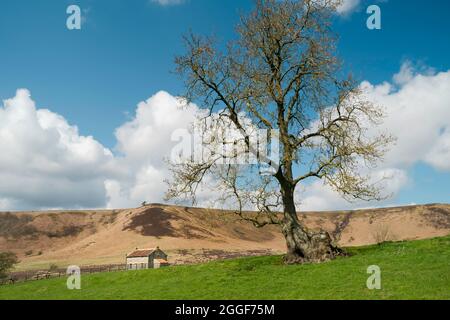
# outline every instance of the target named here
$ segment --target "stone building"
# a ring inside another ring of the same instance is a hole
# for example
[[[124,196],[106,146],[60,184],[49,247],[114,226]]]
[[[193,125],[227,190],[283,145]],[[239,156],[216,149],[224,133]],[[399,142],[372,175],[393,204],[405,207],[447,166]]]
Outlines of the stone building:
[[[168,258],[167,254],[162,251],[159,247],[148,249],[140,249],[136,248],[136,250],[126,256],[126,260],[127,270],[131,270],[150,269],[164,267],[168,266],[169,264],[167,260]]]

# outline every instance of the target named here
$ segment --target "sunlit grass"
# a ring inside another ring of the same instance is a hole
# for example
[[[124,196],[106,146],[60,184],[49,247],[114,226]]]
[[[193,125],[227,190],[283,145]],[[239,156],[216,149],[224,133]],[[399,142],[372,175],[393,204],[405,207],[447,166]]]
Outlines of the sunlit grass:
[[[295,266],[284,266],[280,256],[257,257],[213,262],[200,265],[171,267],[163,269],[82,275],[81,290],[67,290],[65,278],[36,281],[0,287],[0,299],[450,299],[450,237],[419,241],[391,243],[367,247],[349,249],[351,256],[326,263]],[[381,268],[382,290],[370,290],[366,288],[367,267],[371,265],[377,265]]]

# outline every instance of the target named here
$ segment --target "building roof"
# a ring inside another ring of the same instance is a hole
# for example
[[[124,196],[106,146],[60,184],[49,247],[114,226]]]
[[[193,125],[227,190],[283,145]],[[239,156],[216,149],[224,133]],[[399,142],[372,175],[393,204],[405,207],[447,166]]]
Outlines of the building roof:
[[[139,249],[127,255],[127,258],[134,258],[143,257],[147,257],[153,253],[155,251],[159,249],[155,248],[152,248],[150,249]]]

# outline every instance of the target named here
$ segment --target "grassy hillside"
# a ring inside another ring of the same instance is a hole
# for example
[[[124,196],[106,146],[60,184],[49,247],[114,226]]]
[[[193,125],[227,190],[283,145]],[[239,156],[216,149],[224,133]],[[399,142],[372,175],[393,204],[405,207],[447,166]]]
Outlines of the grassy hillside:
[[[377,246],[349,249],[353,256],[318,265],[286,266],[282,265],[280,256],[258,257],[215,262],[194,266],[182,266],[163,269],[99,274],[82,276],[82,289],[78,291],[66,290],[65,279],[44,280],[0,287],[0,299],[450,299],[450,237],[427,240],[409,242],[389,243]],[[366,289],[367,269],[371,264],[380,266],[382,273],[382,290],[371,290]]]

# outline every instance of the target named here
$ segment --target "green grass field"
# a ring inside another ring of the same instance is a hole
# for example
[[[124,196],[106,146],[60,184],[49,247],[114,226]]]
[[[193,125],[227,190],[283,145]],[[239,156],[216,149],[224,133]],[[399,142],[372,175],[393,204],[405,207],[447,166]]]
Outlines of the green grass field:
[[[450,237],[422,241],[391,243],[349,250],[352,256],[321,264],[312,265],[290,266],[283,265],[280,256],[245,258],[226,261],[219,261],[201,265],[172,267],[164,269],[82,275],[81,290],[68,290],[64,279],[51,279],[4,286],[0,287],[0,299],[232,299],[446,299],[450,299]],[[371,265],[377,265],[381,268],[382,290],[370,290],[366,288],[367,267]]]

